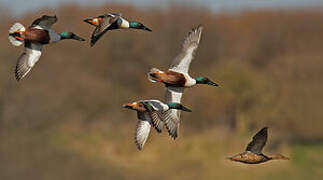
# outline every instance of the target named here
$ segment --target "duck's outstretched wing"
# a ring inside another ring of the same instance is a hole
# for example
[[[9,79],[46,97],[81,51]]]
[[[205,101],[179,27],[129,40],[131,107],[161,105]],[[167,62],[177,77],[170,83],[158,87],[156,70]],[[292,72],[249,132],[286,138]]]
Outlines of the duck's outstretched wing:
[[[144,145],[148,138],[150,132],[151,126],[151,119],[149,113],[145,112],[137,112],[138,120],[135,131],[135,144],[136,144],[138,149],[141,150],[142,150]]]
[[[171,65],[169,69],[170,70],[178,72],[187,73],[188,73],[189,68],[195,52],[199,44],[199,43],[203,29],[203,28],[200,24],[199,26],[191,30],[187,36],[186,37],[184,41],[181,53],[177,56]]]
[[[176,139],[178,135],[178,130],[180,122],[180,111],[175,109],[170,109],[170,110],[163,112],[163,118],[162,118],[164,122],[169,134],[172,138]],[[165,97],[166,99],[166,103],[169,103],[174,102],[179,103],[181,102],[181,98],[184,91],[184,89],[183,88],[167,87],[166,89],[166,93]]]
[[[99,16],[101,19],[101,20],[99,24],[96,28],[92,34],[91,41],[91,46],[94,46],[95,43],[108,31],[110,26],[117,21],[120,16],[116,14],[105,14],[107,15]]]
[[[150,112],[147,112],[150,116],[152,123],[155,129],[160,133],[162,130],[164,123],[162,117],[162,112],[163,106],[162,106],[160,101],[152,100],[142,100],[144,101],[140,101],[144,104],[145,108]]]
[[[38,44],[29,42],[25,42],[25,48],[23,53],[18,59],[17,64],[16,62],[15,76],[17,80],[18,81],[25,77],[28,73],[34,66],[38,61],[41,55],[41,51],[42,47],[41,44]]]
[[[156,129],[158,133],[161,133],[162,131],[162,129],[164,125],[163,119],[163,115],[162,112],[158,111],[152,111],[154,112],[150,112],[150,114],[154,128]]]
[[[34,21],[33,22],[31,26],[31,27],[35,27],[38,26],[44,29],[50,29],[53,24],[57,22],[58,18],[57,20],[56,14],[55,16],[51,16],[45,15],[39,18]]]
[[[267,139],[267,129],[269,128],[265,127],[261,129],[253,138],[253,139],[248,145],[246,149],[246,151],[248,151],[258,154],[260,154],[262,150],[266,143]]]

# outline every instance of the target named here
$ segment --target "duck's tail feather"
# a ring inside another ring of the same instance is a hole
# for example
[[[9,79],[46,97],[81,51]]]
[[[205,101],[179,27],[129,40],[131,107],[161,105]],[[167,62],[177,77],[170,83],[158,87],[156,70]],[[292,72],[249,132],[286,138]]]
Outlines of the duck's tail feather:
[[[21,34],[18,32],[16,31],[25,31],[25,27],[21,24],[19,23],[15,23],[9,30],[9,41],[15,46],[19,46],[23,44],[23,41],[21,37],[19,40],[19,38]]]
[[[150,72],[147,73],[148,77],[148,80],[152,82],[159,82],[155,79],[158,79],[158,77],[157,73],[164,72],[156,68],[152,68],[150,71]]]
[[[20,23],[16,23],[9,29],[9,33],[13,33],[19,30],[21,31],[25,31],[25,27]]]

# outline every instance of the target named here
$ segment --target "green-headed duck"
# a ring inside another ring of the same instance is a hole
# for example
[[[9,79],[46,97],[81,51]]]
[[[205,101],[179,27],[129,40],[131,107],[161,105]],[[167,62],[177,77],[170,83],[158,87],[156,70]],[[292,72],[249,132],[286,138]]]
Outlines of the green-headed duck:
[[[15,74],[17,81],[18,81],[25,77],[38,61],[41,55],[42,47],[44,45],[52,43],[57,42],[64,39],[72,39],[80,41],[84,41],[84,39],[78,36],[71,32],[67,32],[57,33],[52,30],[51,27],[57,20],[57,16],[49,16],[45,15],[40,18],[36,19],[27,29],[21,23],[15,23],[9,30],[9,41],[15,46],[21,46],[24,42],[25,49],[23,53],[19,58],[16,65]]]
[[[183,92],[185,88],[191,87],[197,84],[207,84],[213,86],[218,86],[218,84],[213,82],[205,77],[200,77],[192,78],[188,73],[190,64],[193,58],[195,52],[198,47],[203,29],[204,28],[200,25],[197,27],[192,29],[186,37],[183,44],[182,49],[180,53],[175,59],[167,71],[162,71],[156,68],[152,68],[148,74],[148,79],[152,82],[160,82],[166,85],[166,102],[175,102],[180,103]],[[180,121],[180,112],[176,110],[170,110],[170,116],[165,123],[167,129],[171,137],[175,139],[178,135],[178,129]]]
[[[168,118],[168,116],[167,112],[171,109],[176,109],[184,111],[191,112],[191,110],[183,106],[182,104],[178,103],[170,103],[166,104],[158,100],[142,100],[131,103],[122,105],[125,109],[126,108],[137,111],[138,122],[136,127],[135,134],[135,142],[139,150],[143,150],[142,149],[149,135],[150,130],[151,126],[155,127],[155,129],[159,132],[161,132],[164,123],[164,119]]]
[[[108,14],[101,15],[97,17],[85,19],[84,22],[88,23],[96,27],[92,34],[91,39],[90,45],[93,46],[106,32],[110,30],[121,29],[139,29],[147,31],[152,31],[152,30],[142,24],[142,23],[134,21],[128,21],[122,17],[121,18],[121,14],[115,13],[106,13]]]

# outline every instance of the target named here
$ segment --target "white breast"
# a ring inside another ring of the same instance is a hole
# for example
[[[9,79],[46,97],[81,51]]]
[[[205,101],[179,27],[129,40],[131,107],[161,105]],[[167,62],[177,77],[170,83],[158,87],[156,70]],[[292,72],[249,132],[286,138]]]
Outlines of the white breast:
[[[185,87],[190,87],[195,85],[196,84],[196,80],[194,78],[190,77],[191,76],[185,73],[183,73],[183,74],[187,81],[186,80]]]
[[[48,30],[50,38],[50,43],[52,43],[57,42],[61,40],[61,36],[52,30],[50,29]]]
[[[122,18],[121,17],[122,21],[122,24],[121,22],[120,28],[125,28],[125,29],[130,27],[129,22],[126,20]]]

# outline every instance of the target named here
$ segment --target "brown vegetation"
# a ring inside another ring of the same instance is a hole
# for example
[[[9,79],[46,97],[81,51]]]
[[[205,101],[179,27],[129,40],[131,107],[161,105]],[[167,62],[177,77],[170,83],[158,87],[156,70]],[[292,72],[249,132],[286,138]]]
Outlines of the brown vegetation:
[[[17,59],[24,48],[11,46],[7,39],[8,29],[16,20],[26,25],[43,14],[39,13],[31,13],[20,19],[2,16],[0,20],[0,58],[0,179],[182,179],[259,179],[301,179],[322,176],[322,155],[317,153],[323,153],[322,141],[323,135],[322,127],[323,71],[323,52],[322,45],[323,33],[322,12],[311,11],[279,12],[248,12],[237,14],[214,14],[204,9],[183,9],[176,7],[165,10],[154,9],[140,10],[128,6],[108,5],[104,7],[81,8],[72,6],[62,7],[55,12],[59,19],[54,29],[58,31],[72,31],[88,40],[93,29],[81,19],[101,14],[107,11],[122,12],[126,18],[141,21],[154,32],[117,30],[108,33],[91,49],[87,43],[68,41],[45,47],[40,61],[29,75],[18,84],[15,80],[13,70]],[[163,99],[164,91],[163,85],[150,83],[145,76],[151,67],[166,69],[180,50],[183,38],[190,29],[199,24],[205,26],[200,46],[191,67],[192,76],[203,75],[221,83],[219,88],[200,86],[187,90],[184,95],[183,104],[192,109],[193,113],[183,113],[179,138],[174,141],[165,132],[161,136],[153,133],[142,152],[138,152],[133,142],[133,136],[136,119],[135,113],[122,109],[121,104],[140,99],[156,98]],[[285,163],[270,163],[255,167],[238,165],[225,160],[226,156],[242,149],[255,131],[264,126],[269,126],[270,143],[264,151],[278,150],[291,155],[292,161]],[[306,150],[314,146],[316,150]],[[45,9],[42,13],[49,13]]]

